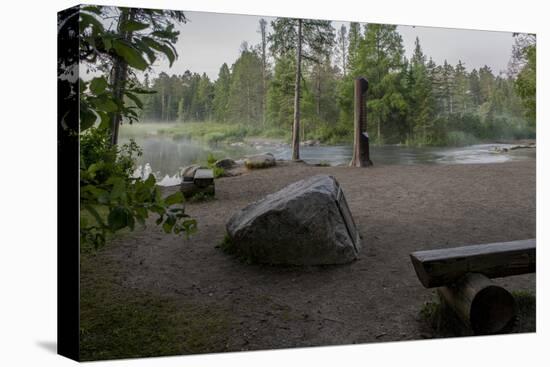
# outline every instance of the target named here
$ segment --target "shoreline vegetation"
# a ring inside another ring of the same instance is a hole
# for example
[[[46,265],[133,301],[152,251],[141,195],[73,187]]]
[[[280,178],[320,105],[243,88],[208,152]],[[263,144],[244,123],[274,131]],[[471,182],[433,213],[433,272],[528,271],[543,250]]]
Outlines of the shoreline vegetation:
[[[258,126],[254,126],[243,124],[231,124],[215,122],[139,122],[131,125],[127,124],[121,125],[121,137],[128,138],[144,138],[158,136],[167,137],[177,140],[183,139],[192,140],[211,145],[220,144],[230,144],[252,142],[275,142],[290,143],[292,131],[280,129],[262,129]],[[460,131],[452,131],[447,133],[446,144],[423,144],[413,141],[409,141],[390,145],[402,146],[423,147],[427,146],[434,147],[457,147],[485,143],[528,144],[535,141],[535,133],[507,134],[492,138],[482,138]],[[342,132],[337,135],[332,135],[321,129],[306,131],[302,136],[302,145],[346,145],[353,141],[353,130]],[[370,144],[379,145],[374,138]]]

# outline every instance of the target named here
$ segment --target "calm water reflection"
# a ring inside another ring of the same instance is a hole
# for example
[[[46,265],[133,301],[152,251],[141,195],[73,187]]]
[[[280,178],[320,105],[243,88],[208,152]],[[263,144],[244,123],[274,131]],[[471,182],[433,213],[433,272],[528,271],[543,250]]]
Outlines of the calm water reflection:
[[[206,162],[208,156],[211,152],[216,158],[228,157],[238,160],[246,155],[261,152],[271,152],[279,159],[290,159],[291,151],[288,145],[275,143],[253,146],[242,144],[210,146],[186,139],[178,140],[161,136],[144,137],[135,140],[143,148],[143,156],[139,158],[138,165],[144,165],[149,163],[152,169],[158,176],[173,175],[177,173],[181,167],[198,162]],[[536,159],[535,149],[519,149],[503,153],[498,153],[493,150],[498,147],[503,148],[512,146],[505,144],[481,144],[466,147],[428,148],[420,148],[397,146],[371,146],[371,157],[375,165],[448,164],[470,164],[499,163],[512,160]],[[324,163],[332,165],[346,164],[350,162],[352,149],[351,145],[340,146],[303,146],[300,150],[302,159],[309,163]]]

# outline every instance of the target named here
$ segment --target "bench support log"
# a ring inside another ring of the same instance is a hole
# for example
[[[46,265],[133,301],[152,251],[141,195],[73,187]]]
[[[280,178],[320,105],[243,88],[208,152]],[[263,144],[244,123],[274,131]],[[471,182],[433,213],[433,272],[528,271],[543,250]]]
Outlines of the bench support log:
[[[417,275],[422,284],[427,288],[442,286],[454,283],[467,273],[481,273],[488,277],[493,278],[532,273],[536,271],[536,239],[524,240],[468,246],[444,249],[412,252],[410,257]]]
[[[460,319],[478,335],[499,333],[515,318],[516,312],[516,305],[513,296],[505,289],[495,284],[488,278],[482,274],[474,273],[468,273],[453,285],[438,288],[441,299],[458,315]]]

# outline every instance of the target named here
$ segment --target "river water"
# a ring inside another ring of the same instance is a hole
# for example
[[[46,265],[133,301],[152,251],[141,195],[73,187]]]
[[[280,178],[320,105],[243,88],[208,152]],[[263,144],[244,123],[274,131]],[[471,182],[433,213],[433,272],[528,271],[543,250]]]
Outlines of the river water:
[[[211,146],[194,141],[185,139],[176,140],[169,137],[158,136],[135,139],[143,150],[143,155],[138,160],[137,176],[147,175],[150,171],[162,182],[158,184],[167,185],[178,184],[180,179],[178,173],[182,167],[195,163],[205,163],[209,154],[213,154],[217,158],[223,158],[228,157],[236,160],[242,158],[246,155],[265,152],[272,152],[277,159],[291,159],[291,150],[288,144],[265,141],[252,144],[238,143]],[[410,147],[390,145],[386,146],[371,146],[371,159],[375,165],[392,165],[399,164],[403,165],[426,164],[477,164],[500,163],[508,161],[531,160],[536,158],[535,149],[520,149],[497,153],[496,149],[510,148],[512,144],[494,144],[482,144],[463,147]],[[308,163],[315,164],[343,165],[350,162],[352,150],[352,145],[324,146],[304,146],[300,147],[301,158]],[[121,142],[127,140],[122,137]]]

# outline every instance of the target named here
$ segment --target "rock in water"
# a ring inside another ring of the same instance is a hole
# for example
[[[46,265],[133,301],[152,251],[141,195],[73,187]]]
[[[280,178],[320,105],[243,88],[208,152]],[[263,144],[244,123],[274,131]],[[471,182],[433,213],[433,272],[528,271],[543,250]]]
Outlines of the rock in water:
[[[223,159],[221,159],[215,162],[213,166],[225,169],[229,169],[235,166],[236,164],[236,163],[233,159],[227,158]]]
[[[270,264],[307,265],[338,264],[351,262],[357,258],[360,247],[359,236],[341,187],[333,176],[317,175],[294,183],[277,192],[249,205],[232,216],[226,225],[229,238],[229,248],[241,256],[255,262]]]
[[[245,165],[248,169],[267,168],[276,165],[276,161],[274,156],[270,153],[261,154],[249,156],[244,161]]]

